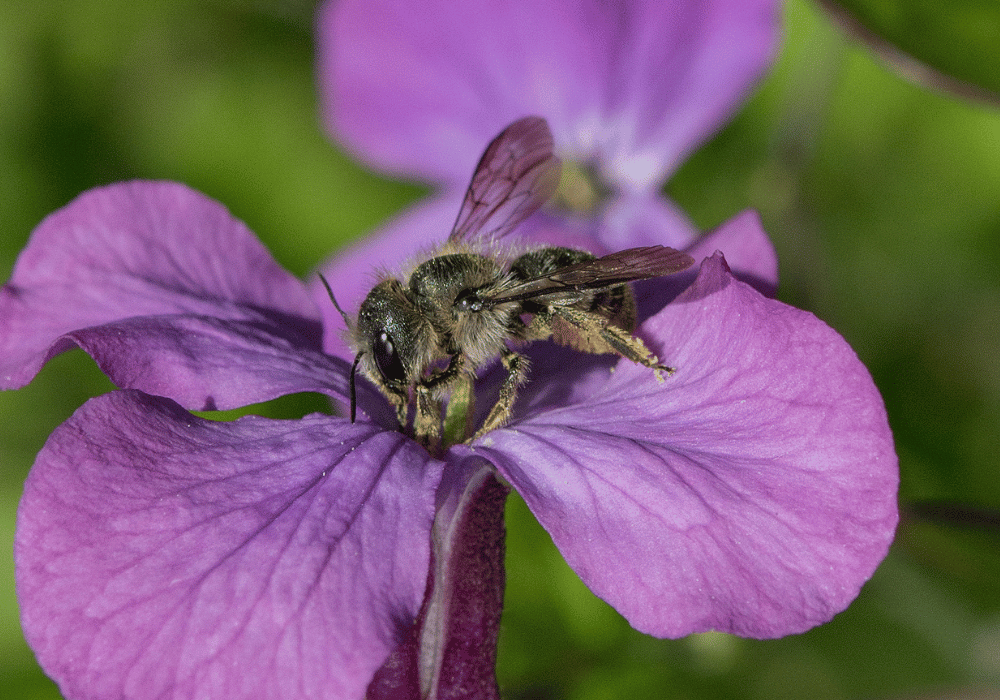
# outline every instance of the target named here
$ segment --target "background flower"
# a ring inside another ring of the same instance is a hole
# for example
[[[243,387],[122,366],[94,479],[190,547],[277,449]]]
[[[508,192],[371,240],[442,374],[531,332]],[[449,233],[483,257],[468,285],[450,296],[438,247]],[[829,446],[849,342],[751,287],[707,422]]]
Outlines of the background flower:
[[[462,188],[483,144],[517,117],[538,113],[549,121],[561,156],[592,163],[613,187],[639,191],[660,185],[696,146],[722,125],[769,64],[778,37],[779,5],[776,1],[676,0],[669,2],[632,1],[620,3],[574,2],[426,3],[416,16],[404,2],[360,2],[326,3],[319,18],[320,82],[326,115],[335,132],[360,158],[383,169]]]
[[[382,170],[436,183],[439,192],[353,249],[340,253],[323,268],[342,304],[356,309],[371,283],[348,273],[372,252],[392,271],[417,251],[440,243],[448,233],[482,146],[509,123],[527,114],[545,117],[553,133],[556,154],[564,161],[563,189],[550,206],[518,227],[517,239],[586,248],[598,254],[640,245],[661,244],[686,249],[699,237],[694,226],[660,191],[682,160],[729,117],[770,64],[779,33],[778,3],[773,0],[674,0],[670,2],[505,2],[427,3],[416,16],[406,4],[390,0],[352,2],[326,2],[318,19],[319,79],[325,117],[333,135],[362,160]],[[770,242],[751,226],[745,240],[703,240],[702,256],[721,248],[733,269],[771,294],[777,282],[777,262]],[[579,197],[588,200],[588,211],[564,211],[555,203]],[[325,342],[330,351],[344,353],[340,339],[328,333]],[[314,296],[321,300],[327,290],[314,284]]]

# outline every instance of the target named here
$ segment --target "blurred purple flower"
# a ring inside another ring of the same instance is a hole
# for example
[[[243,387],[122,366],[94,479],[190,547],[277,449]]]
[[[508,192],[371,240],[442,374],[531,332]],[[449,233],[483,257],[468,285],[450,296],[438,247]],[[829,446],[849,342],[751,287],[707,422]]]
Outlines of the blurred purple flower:
[[[326,270],[329,278],[348,278],[335,288],[339,301],[355,309],[369,288],[365,280],[337,274],[367,263],[372,253],[391,270],[418,249],[440,243],[452,224],[469,177],[484,144],[509,123],[528,114],[546,118],[553,132],[557,154],[568,166],[562,179],[571,211],[552,208],[528,220],[518,231],[519,238],[586,248],[599,254],[641,245],[661,244],[688,251],[697,259],[721,249],[739,277],[770,293],[777,282],[777,260],[768,238],[757,227],[737,239],[698,240],[696,230],[681,211],[661,194],[662,186],[686,157],[726,122],[770,64],[779,39],[780,0],[567,0],[470,0],[459,3],[437,0],[421,3],[419,12],[403,0],[337,0],[323,4],[317,27],[322,108],[330,130],[356,157],[381,171],[434,183],[438,192],[359,249],[343,252]],[[327,349],[341,352],[340,339],[328,334]],[[326,296],[318,284],[313,290],[317,300]]]
[[[533,354],[536,370],[510,425],[434,458],[392,427],[384,400],[361,385],[359,422],[320,414],[284,422],[251,416],[227,423],[202,420],[184,409],[230,408],[297,391],[319,391],[344,400],[348,365],[319,351],[318,314],[302,284],[278,267],[248,230],[217,204],[178,184],[132,182],[89,191],[41,223],[0,294],[0,372],[5,389],[24,385],[50,356],[75,344],[89,352],[121,390],[91,400],[53,433],[30,472],[20,509],[15,547],[18,592],[26,638],[67,697],[359,698],[385,658],[407,634],[425,595],[434,512],[451,509],[468,473],[488,461],[520,492],[582,579],[645,633],[673,637],[713,629],[766,638],[802,631],[827,620],[848,604],[885,554],[896,524],[896,459],[880,397],[864,367],[839,335],[813,316],[765,297],[732,276],[720,255],[706,258],[694,283],[642,326],[648,344],[680,369],[662,385],[644,368],[550,350]],[[444,468],[460,479],[436,494]],[[754,218],[742,218],[729,227],[756,227]]]

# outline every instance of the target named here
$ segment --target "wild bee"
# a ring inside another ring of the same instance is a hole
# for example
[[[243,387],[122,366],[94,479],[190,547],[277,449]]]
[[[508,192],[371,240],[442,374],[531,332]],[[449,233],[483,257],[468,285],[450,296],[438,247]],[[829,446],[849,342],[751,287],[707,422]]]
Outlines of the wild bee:
[[[518,390],[527,377],[528,360],[508,346],[547,339],[587,353],[618,354],[657,372],[671,373],[675,370],[661,363],[633,333],[637,307],[628,282],[672,274],[687,268],[694,262],[688,255],[664,246],[634,248],[598,257],[588,252],[562,247],[544,247],[520,254],[498,252],[497,240],[507,235],[551,197],[557,188],[561,167],[553,152],[553,139],[545,119],[527,116],[511,124],[488,145],[476,168],[449,238],[437,253],[415,267],[406,282],[392,277],[379,282],[361,304],[355,324],[344,314],[356,352],[351,374],[351,420],[355,413],[354,382],[358,366],[395,407],[401,428],[408,429],[413,404],[412,435],[426,445],[436,445],[441,438],[443,400],[465,382],[469,398],[477,370],[499,357],[506,371],[498,398],[474,437],[499,427],[509,420]],[[461,436],[468,439],[471,426]]]

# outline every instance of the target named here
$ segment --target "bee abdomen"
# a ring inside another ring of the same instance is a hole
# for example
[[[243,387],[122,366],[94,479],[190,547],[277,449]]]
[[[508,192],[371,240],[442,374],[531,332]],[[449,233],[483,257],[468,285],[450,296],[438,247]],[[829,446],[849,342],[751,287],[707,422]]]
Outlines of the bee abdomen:
[[[527,300],[523,305],[525,313],[537,313],[555,305],[573,308],[599,315],[611,324],[629,332],[635,330],[636,310],[634,296],[628,283],[598,289],[572,292],[559,292],[533,300]],[[510,275],[517,280],[527,280],[553,273],[567,266],[596,259],[594,255],[586,251],[563,247],[546,247],[529,252],[519,257],[511,264]]]

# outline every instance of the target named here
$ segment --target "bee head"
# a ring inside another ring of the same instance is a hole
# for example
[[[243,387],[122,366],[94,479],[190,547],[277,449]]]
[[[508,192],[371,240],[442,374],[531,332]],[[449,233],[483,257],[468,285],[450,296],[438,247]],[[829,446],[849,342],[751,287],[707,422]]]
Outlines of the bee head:
[[[421,326],[421,316],[416,306],[406,293],[399,279],[387,279],[373,288],[360,307],[357,324],[354,332],[360,358],[363,354],[362,366],[369,377],[397,392],[405,391],[407,386],[413,382],[420,372],[419,350]]]

